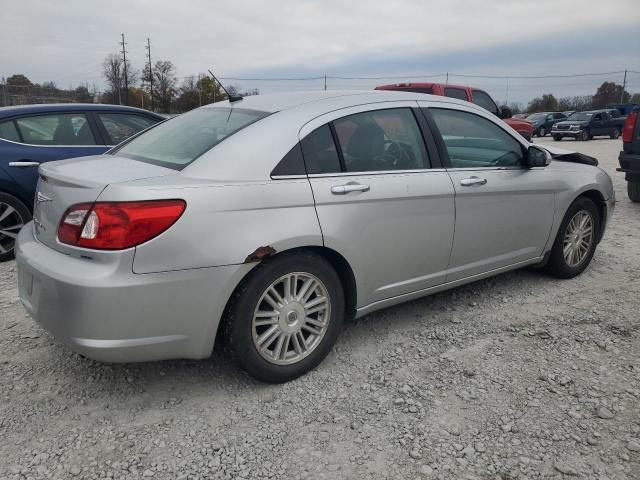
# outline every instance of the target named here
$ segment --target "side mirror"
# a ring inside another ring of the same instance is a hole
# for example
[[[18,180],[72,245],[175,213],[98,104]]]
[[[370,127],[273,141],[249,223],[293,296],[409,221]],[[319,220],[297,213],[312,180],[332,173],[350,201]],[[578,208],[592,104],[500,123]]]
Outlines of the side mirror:
[[[499,116],[501,119],[505,119],[512,118],[512,111],[509,107],[505,105],[506,106],[499,107]]]
[[[546,150],[540,147],[534,145],[530,145],[527,152],[526,164],[527,168],[540,167],[545,167],[549,165],[552,159],[551,154]]]

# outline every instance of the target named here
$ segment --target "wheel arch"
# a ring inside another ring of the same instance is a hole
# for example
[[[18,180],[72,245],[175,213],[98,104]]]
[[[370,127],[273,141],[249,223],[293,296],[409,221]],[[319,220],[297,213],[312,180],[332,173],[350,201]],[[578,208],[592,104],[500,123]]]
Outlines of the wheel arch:
[[[574,198],[570,205],[574,203],[577,199],[582,197],[590,199],[596,206],[598,210],[600,217],[600,223],[596,241],[599,243],[604,235],[605,226],[607,222],[607,213],[606,202],[604,197],[602,193],[598,190],[594,188],[590,188],[582,192]]]
[[[357,304],[357,287],[354,273],[350,265],[343,255],[327,246],[308,245],[295,247],[276,252],[274,251],[263,257],[256,263],[254,267],[244,274],[233,289],[226,302],[215,336],[217,338],[222,338],[225,336],[220,334],[222,328],[226,328],[226,323],[229,317],[229,311],[237,297],[238,293],[255,274],[259,265],[275,261],[284,256],[306,253],[313,253],[321,257],[329,263],[335,270],[341,282],[345,297],[345,318],[354,318]]]

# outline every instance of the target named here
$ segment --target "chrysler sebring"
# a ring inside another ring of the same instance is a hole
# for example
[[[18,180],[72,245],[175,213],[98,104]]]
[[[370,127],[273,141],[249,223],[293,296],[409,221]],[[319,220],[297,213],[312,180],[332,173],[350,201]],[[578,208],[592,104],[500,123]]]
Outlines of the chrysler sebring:
[[[477,105],[454,99],[414,93],[377,91],[373,92],[325,92],[256,96],[202,107],[145,131],[101,156],[51,162],[40,166],[33,220],[21,230],[16,245],[20,298],[33,319],[75,351],[101,361],[126,362],[174,358],[205,358],[211,354],[217,334],[241,367],[257,379],[276,383],[293,379],[318,365],[331,349],[345,319],[524,266],[537,266],[562,279],[576,276],[587,267],[601,238],[615,202],[611,180],[592,158],[546,150],[528,143],[502,121]]]

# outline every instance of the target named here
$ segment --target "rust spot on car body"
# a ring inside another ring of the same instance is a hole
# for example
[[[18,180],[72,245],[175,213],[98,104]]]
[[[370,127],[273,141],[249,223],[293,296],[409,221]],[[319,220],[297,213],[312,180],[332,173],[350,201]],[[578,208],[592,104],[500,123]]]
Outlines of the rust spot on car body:
[[[273,247],[269,246],[260,246],[253,252],[248,255],[244,261],[245,264],[260,261],[276,253],[276,251]]]

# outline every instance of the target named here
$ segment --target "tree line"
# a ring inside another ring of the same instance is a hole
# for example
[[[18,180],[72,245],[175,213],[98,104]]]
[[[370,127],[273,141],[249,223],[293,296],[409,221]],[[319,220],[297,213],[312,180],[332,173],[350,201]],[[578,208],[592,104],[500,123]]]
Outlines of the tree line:
[[[526,110],[529,113],[548,111],[581,111],[606,108],[609,105],[623,103],[635,103],[640,104],[640,92],[632,95],[622,88],[624,86],[611,82],[604,82],[598,88],[594,95],[576,96],[557,98],[552,94],[548,93],[536,98],[532,99],[529,103]]]

